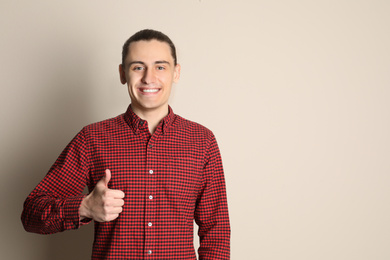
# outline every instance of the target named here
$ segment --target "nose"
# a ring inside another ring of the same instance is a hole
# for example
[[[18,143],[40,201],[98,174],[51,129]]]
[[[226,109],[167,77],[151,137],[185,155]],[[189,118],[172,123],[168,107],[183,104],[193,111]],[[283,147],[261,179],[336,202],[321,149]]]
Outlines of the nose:
[[[144,76],[143,74],[142,81],[145,85],[146,84],[154,83],[155,79],[155,75],[152,69],[145,69]]]

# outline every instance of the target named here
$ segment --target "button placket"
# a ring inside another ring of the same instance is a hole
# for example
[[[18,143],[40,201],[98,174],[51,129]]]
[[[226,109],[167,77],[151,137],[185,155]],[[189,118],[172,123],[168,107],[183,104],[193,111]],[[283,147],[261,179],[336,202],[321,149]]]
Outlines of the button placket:
[[[153,252],[154,247],[155,233],[154,235],[155,228],[154,230],[156,212],[155,211],[155,204],[156,186],[155,179],[158,172],[156,168],[155,162],[156,158],[156,146],[154,145],[155,141],[155,134],[149,140],[148,144],[146,146],[147,153],[146,176],[144,176],[148,179],[147,183],[145,200],[147,200],[146,206],[145,223],[146,227],[145,232],[145,244],[146,252],[147,256],[151,256]]]
[[[159,154],[161,153],[159,147],[159,141],[161,137],[161,129],[157,131],[151,136],[146,145],[147,163],[146,162],[145,176],[147,179],[146,195],[145,198],[147,200],[146,205],[146,211],[144,222],[146,226],[145,231],[145,247],[148,256],[155,255],[154,248],[155,250],[155,243],[156,237],[155,232],[158,225],[159,221],[156,217],[156,196],[158,195],[157,190],[157,182],[159,175],[161,167],[159,163],[161,163]]]

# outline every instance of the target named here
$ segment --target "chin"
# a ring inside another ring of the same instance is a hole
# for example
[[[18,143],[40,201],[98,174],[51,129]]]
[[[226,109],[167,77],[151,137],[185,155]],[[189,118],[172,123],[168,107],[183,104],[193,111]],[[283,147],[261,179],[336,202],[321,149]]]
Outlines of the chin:
[[[156,110],[163,107],[165,105],[153,104],[141,104],[141,107],[148,110]]]

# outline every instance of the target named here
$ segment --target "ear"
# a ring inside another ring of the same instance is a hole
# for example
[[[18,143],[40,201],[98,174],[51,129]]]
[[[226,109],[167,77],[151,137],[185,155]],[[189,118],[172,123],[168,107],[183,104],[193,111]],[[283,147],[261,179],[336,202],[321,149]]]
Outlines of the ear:
[[[178,82],[180,78],[180,74],[181,68],[180,64],[178,64],[175,66],[174,73],[174,77],[173,82],[176,83]]]
[[[125,72],[123,67],[121,63],[119,66],[119,70],[120,80],[122,84],[126,84],[127,82]]]

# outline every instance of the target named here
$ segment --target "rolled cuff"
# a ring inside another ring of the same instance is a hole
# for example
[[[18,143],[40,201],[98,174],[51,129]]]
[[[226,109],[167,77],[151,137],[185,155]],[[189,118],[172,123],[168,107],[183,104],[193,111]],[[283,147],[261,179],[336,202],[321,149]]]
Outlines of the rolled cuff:
[[[77,196],[66,199],[63,206],[64,212],[64,226],[65,230],[73,229],[77,229],[81,227],[83,225],[88,224],[93,220],[89,218],[86,218],[82,220],[80,219],[79,210],[82,201],[86,195],[82,194],[82,195]]]

